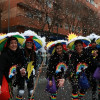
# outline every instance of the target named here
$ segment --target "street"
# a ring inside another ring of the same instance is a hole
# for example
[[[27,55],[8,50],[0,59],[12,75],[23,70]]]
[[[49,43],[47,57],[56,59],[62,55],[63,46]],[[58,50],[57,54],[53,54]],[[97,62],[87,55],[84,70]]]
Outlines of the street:
[[[36,88],[34,96],[35,100],[49,100],[49,98],[50,94],[45,91],[46,86],[47,82],[46,77],[45,79],[46,73],[45,75],[46,69],[46,67],[43,67],[42,74],[41,72],[37,87]],[[57,96],[57,100],[71,100],[71,92],[72,88],[71,90],[71,85],[69,81],[70,80],[66,80],[66,81],[63,88],[59,88]],[[85,97],[81,100],[92,100],[91,89],[89,89],[86,93]],[[27,100],[27,89],[26,88],[27,88],[25,84],[25,92],[23,99],[23,100]],[[15,100],[16,92],[16,88],[14,88],[14,100]]]

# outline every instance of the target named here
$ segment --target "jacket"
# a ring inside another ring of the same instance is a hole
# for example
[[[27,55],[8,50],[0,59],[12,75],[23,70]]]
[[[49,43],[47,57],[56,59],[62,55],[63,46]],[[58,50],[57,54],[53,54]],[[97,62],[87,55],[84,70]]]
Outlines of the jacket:
[[[15,51],[13,51],[8,48],[8,49],[5,50],[1,53],[0,58],[0,85],[2,85],[2,79],[4,74],[8,82],[11,82],[12,80],[12,78],[7,77],[9,76],[9,72],[10,68],[14,65],[18,65],[16,66],[20,68],[22,67],[24,62],[23,61],[23,55],[21,50],[19,49],[18,49]]]
[[[47,72],[47,77],[49,77],[49,80],[52,80],[53,75],[56,79],[59,79],[63,77],[64,77],[64,70],[60,71],[62,72],[56,73],[56,71],[57,65],[61,62],[65,63],[68,67],[69,59],[68,54],[67,53],[63,53],[62,56],[59,55],[55,52],[50,58],[48,67]]]

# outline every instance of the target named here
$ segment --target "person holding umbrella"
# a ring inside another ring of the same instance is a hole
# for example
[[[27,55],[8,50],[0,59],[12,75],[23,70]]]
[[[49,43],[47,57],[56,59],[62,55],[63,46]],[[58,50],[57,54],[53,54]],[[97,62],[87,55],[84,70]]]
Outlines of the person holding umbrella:
[[[63,86],[65,79],[65,71],[66,71],[68,67],[69,59],[68,54],[63,51],[63,47],[61,43],[57,43],[56,45],[55,43],[55,50],[54,54],[52,54],[50,58],[49,63],[47,70],[47,77],[49,80],[48,84],[50,87],[54,85],[53,84],[52,78],[54,78],[56,84],[55,88],[56,87],[58,91],[58,88]],[[50,100],[56,100],[57,95],[57,91],[56,91],[52,93],[51,92]]]
[[[86,76],[86,68],[88,67],[90,60],[90,58],[86,53],[83,47],[83,42],[81,40],[77,40],[74,42],[75,48],[75,49],[72,53],[71,57],[70,58],[70,62],[69,66],[68,71],[70,74],[70,79],[72,87],[72,100],[79,100],[84,96],[86,91],[89,87],[89,84],[87,80],[87,83],[85,84],[81,82],[80,81],[80,85],[79,83],[81,76],[84,77],[82,76],[84,73],[85,78]],[[84,79],[86,80],[86,78]]]
[[[0,93],[2,96],[2,87],[3,83],[2,85],[3,78],[4,76],[7,81],[9,85],[9,90],[11,90],[10,93],[10,98],[7,99],[13,98],[12,97],[12,91],[13,93],[12,88],[12,81],[14,74],[15,76],[15,72],[17,69],[21,69],[21,70],[19,73],[22,75],[24,75],[24,69],[22,69],[21,68],[23,64],[23,55],[21,51],[18,46],[18,41],[16,37],[11,37],[13,36],[9,37],[8,37],[5,47],[2,52],[0,56]],[[5,99],[6,95],[6,93],[4,97]],[[0,99],[2,99],[1,97]]]
[[[18,92],[16,98],[16,100],[22,100],[22,99],[24,92],[24,88],[25,80],[27,82],[28,94],[28,100],[29,100],[34,100],[34,96],[33,95],[32,99],[31,98],[31,96],[33,92],[34,85],[34,81],[33,81],[35,73],[36,67],[36,54],[34,50],[34,45],[33,40],[30,36],[30,38],[27,38],[25,44],[25,48],[23,50],[24,59],[24,63],[25,73],[26,73],[24,77],[23,77],[18,73],[16,77],[16,82],[14,83],[18,85]]]

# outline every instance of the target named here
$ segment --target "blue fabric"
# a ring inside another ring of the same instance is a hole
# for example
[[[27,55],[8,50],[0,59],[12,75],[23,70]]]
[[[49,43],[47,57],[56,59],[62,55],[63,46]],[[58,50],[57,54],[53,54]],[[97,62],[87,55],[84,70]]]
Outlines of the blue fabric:
[[[79,82],[79,87],[82,89],[87,89],[91,86],[90,85],[86,76],[85,73],[83,73],[80,75]]]

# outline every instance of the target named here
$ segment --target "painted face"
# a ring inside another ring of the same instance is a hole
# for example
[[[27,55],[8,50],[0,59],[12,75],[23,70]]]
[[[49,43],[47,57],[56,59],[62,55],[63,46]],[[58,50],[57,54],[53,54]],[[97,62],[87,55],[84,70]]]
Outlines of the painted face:
[[[79,43],[75,45],[75,48],[78,53],[81,53],[83,50],[83,45],[80,43]]]
[[[16,51],[18,46],[17,41],[15,40],[11,40],[10,43],[9,47],[8,45],[9,49],[11,49],[12,51]]]
[[[31,49],[32,49],[33,43],[31,42],[26,42],[26,48]]]
[[[55,50],[56,50],[57,54],[61,55],[63,51],[63,47],[60,45],[58,46],[57,46]]]

